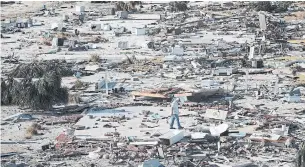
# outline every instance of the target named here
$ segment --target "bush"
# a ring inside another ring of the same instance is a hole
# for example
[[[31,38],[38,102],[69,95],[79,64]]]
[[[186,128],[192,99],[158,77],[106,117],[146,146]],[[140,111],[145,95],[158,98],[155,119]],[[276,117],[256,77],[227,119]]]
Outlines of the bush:
[[[91,54],[90,59],[89,61],[92,62],[99,62],[100,58],[101,57],[97,54]]]
[[[68,102],[71,104],[79,103],[80,101],[80,94],[78,93],[74,93],[76,94],[69,94],[69,98]]]
[[[27,128],[25,137],[26,139],[30,139],[33,137],[31,136],[38,135],[38,130],[39,130],[43,129],[40,127],[42,126],[36,123],[34,123],[29,127]]]
[[[82,81],[78,80],[74,83],[75,88],[77,89],[81,89],[81,88],[85,87],[85,85]]]

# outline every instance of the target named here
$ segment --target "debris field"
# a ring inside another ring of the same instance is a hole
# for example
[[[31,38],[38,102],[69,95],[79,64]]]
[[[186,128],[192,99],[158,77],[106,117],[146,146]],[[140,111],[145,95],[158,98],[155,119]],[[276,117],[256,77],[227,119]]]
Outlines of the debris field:
[[[256,2],[234,1],[108,1],[32,1],[1,1],[1,166],[8,167],[68,166],[79,167],[83,166],[100,167],[108,166],[175,167],[215,166],[226,167],[305,167],[305,159],[305,2],[263,1]],[[170,128],[173,99],[179,99],[179,116],[182,129],[174,124],[174,128]]]

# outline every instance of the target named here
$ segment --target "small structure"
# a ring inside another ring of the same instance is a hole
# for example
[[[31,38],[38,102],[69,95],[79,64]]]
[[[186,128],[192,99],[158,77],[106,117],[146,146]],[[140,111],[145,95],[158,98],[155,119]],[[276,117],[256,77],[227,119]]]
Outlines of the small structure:
[[[122,33],[126,32],[126,28],[124,27],[118,27],[114,29],[114,32],[119,34],[123,34]]]
[[[115,9],[113,8],[103,8],[103,10],[102,8],[100,12],[103,14],[101,15],[115,15]]]
[[[52,43],[52,47],[63,46],[64,44],[64,39],[62,38],[53,38]]]
[[[62,16],[62,20],[66,22],[67,20],[68,22],[69,16],[65,14],[63,15]]]
[[[3,21],[1,21],[1,27],[12,27],[16,26],[16,22],[14,20],[10,19],[6,19]]]
[[[31,20],[27,19],[17,19],[16,23],[16,27],[21,28],[27,28],[31,26],[32,26],[32,20],[30,19]]]
[[[128,41],[119,41],[118,44],[118,48],[123,49],[127,49],[128,47]]]
[[[252,60],[252,68],[263,68],[263,60],[259,59],[255,60]]]
[[[184,50],[183,47],[177,46],[173,47],[171,49],[171,54],[174,55],[178,55],[179,56],[184,54]]]
[[[181,28],[175,28],[172,32],[173,35],[180,35],[182,32]]]
[[[145,35],[146,33],[146,29],[144,28],[135,28],[135,33],[137,36],[141,35]]]
[[[234,3],[232,2],[223,2],[222,5],[222,7],[233,7],[234,5]]]
[[[126,11],[118,11],[117,13],[117,17],[120,19],[127,19],[128,17],[128,12]]]
[[[105,24],[107,25],[104,25],[103,30],[106,31],[110,31],[111,30],[111,26],[109,24]]]
[[[83,6],[76,6],[76,11],[77,13],[81,13],[85,12],[85,7]]]
[[[255,47],[253,46],[251,47],[250,48],[249,57],[248,57],[250,60],[254,58],[254,51]]]
[[[264,14],[263,13],[259,13],[259,17],[260,29],[262,30],[266,30],[267,28],[266,23],[266,19]]]

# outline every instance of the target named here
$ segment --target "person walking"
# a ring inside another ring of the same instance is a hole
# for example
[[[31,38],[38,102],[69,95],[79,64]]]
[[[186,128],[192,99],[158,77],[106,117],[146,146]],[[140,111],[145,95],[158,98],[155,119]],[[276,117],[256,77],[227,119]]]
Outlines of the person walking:
[[[170,125],[170,129],[176,129],[173,126],[175,120],[177,121],[178,129],[183,129],[183,128],[180,123],[179,116],[179,102],[181,102],[180,98],[176,98],[172,101],[171,106],[171,118]]]

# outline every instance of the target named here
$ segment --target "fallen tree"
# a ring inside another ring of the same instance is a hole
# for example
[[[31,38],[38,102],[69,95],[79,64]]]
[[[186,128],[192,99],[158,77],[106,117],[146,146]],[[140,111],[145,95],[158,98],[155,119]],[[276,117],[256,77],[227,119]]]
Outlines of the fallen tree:
[[[41,78],[36,80],[28,77],[23,79],[15,79],[11,77],[1,82],[1,105],[17,105],[23,107],[28,107],[35,110],[43,109],[44,110],[50,109],[54,104],[66,104],[68,101],[68,89],[61,87],[61,76],[54,71],[45,73]]]
[[[17,78],[38,78],[42,77],[45,73],[50,71],[54,71],[58,74],[62,76],[72,76],[73,74],[73,72],[70,67],[67,67],[67,65],[62,65],[60,64],[65,64],[65,62],[61,62],[58,60],[50,60],[52,61],[37,62],[33,62],[25,64],[21,64],[16,67],[9,75],[10,77]]]

